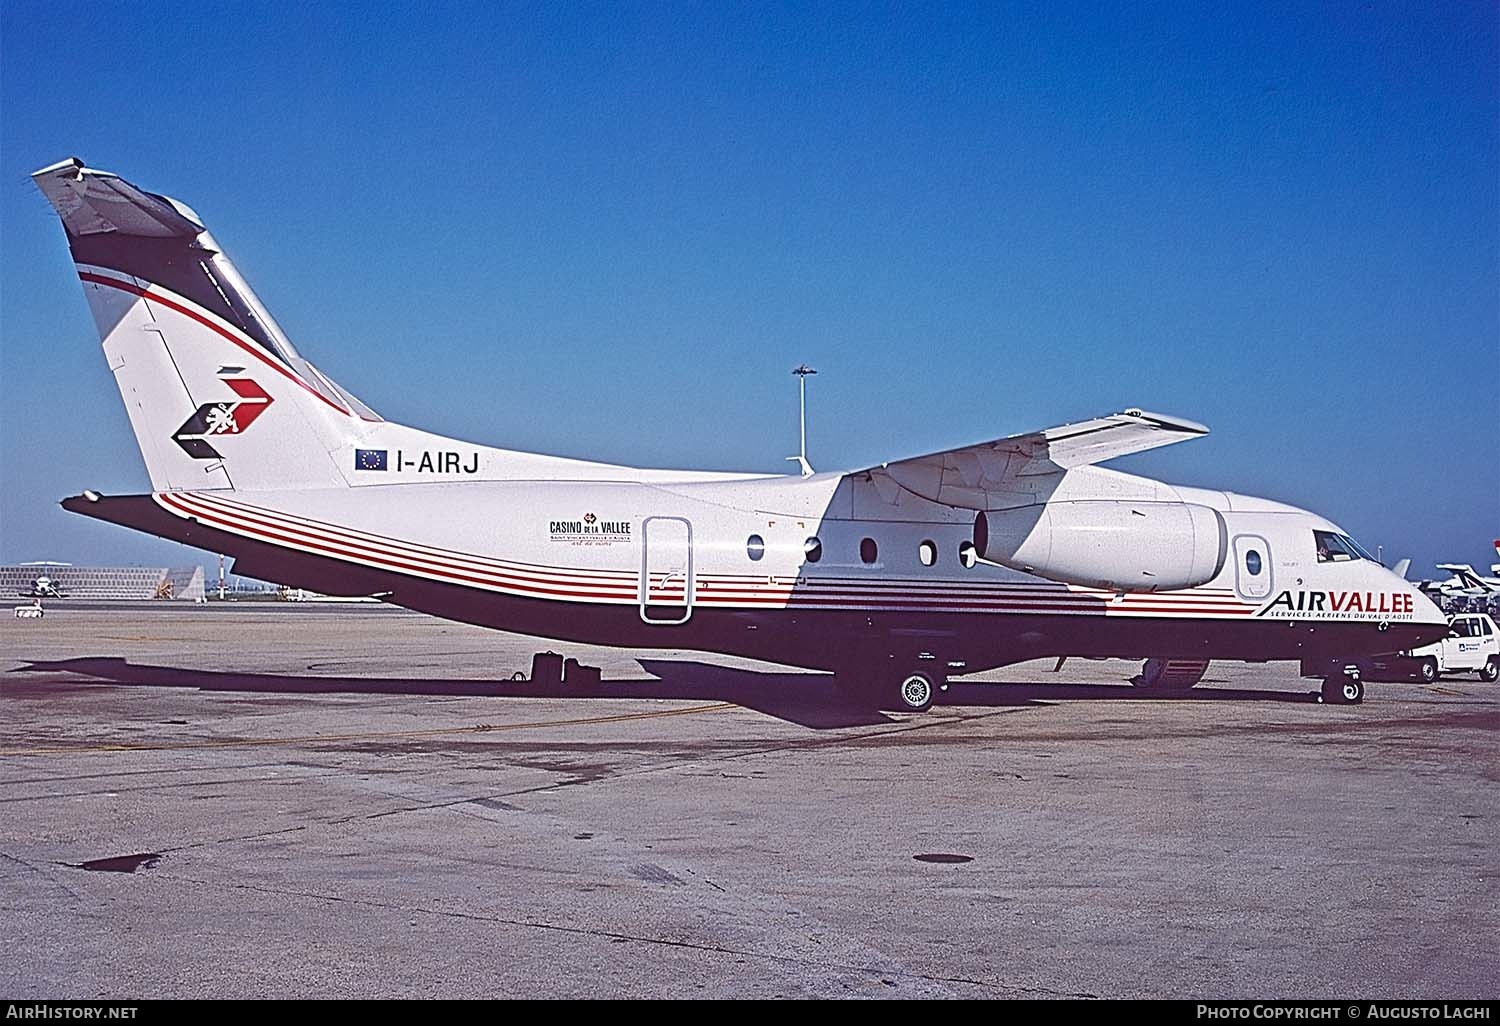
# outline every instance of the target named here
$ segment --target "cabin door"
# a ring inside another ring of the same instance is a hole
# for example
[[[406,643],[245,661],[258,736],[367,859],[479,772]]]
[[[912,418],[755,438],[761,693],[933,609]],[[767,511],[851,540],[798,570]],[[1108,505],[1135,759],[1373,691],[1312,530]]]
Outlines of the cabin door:
[[[685,623],[691,617],[694,587],[694,574],[691,524],[687,519],[676,517],[648,517],[642,522],[642,546],[639,585],[640,616],[646,623],[668,625]]]
[[[1273,578],[1270,547],[1264,538],[1252,535],[1238,535],[1234,540],[1234,549],[1236,589],[1241,598],[1257,601],[1267,599],[1272,592]]]

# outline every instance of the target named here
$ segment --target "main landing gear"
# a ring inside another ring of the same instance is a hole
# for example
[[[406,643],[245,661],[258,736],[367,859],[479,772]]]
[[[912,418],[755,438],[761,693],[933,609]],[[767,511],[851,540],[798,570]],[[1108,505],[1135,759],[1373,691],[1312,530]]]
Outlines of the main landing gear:
[[[935,697],[936,689],[931,675],[924,671],[914,671],[902,677],[897,694],[898,707],[903,711],[916,712],[924,712],[930,708]]]
[[[884,664],[866,665],[838,673],[836,686],[846,701],[873,709],[901,712],[920,713],[929,710],[940,692],[947,690],[948,682],[939,662],[922,660],[904,667],[897,659]]]
[[[880,708],[903,712],[920,713],[930,709],[939,693],[949,691],[949,676],[966,673],[967,662],[963,660],[944,660],[931,652],[921,652],[913,658],[893,657],[883,671],[875,673],[873,680],[879,682]]]

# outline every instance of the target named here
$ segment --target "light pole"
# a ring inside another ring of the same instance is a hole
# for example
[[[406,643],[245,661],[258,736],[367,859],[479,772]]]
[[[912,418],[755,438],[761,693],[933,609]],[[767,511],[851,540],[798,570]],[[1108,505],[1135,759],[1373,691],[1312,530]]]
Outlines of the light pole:
[[[811,476],[814,472],[807,459],[806,432],[806,380],[808,376],[816,374],[816,370],[802,363],[791,372],[799,379],[799,424],[800,450],[797,456],[786,457],[788,461],[798,462],[802,478]]]

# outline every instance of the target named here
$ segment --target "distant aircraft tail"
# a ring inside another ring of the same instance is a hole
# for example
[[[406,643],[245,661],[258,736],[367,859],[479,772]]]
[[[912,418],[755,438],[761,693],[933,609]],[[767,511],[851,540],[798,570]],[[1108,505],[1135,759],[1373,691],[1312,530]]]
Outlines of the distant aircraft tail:
[[[1496,591],[1495,587],[1483,580],[1469,564],[1436,564],[1438,569],[1449,571],[1457,577],[1463,587],[1487,592]]]
[[[75,158],[35,171],[33,179],[60,216],[111,369],[125,403],[154,490],[211,489],[262,490],[338,487],[408,480],[474,479],[515,473],[517,462],[545,459],[459,442],[385,421],[301,357],[191,209],[174,199],[147,192],[108,172],[89,168]]]
[[[1392,569],[1393,573],[1404,580],[1407,576],[1411,562],[1411,558],[1403,558],[1396,563]]]

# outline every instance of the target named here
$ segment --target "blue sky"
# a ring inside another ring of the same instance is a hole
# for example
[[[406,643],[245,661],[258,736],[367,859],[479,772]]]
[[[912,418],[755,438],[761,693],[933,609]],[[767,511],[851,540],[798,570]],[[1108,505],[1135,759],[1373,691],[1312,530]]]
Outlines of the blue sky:
[[[1116,462],[1122,470],[1286,500],[1327,515],[1391,557],[1491,564],[1500,522],[1500,177],[1494,4],[1005,5],[414,5],[408,9],[329,5],[69,5],[6,0],[0,25],[0,559],[183,563],[198,554],[61,512],[55,500],[89,487],[117,494],[149,487],[56,222],[27,173],[70,154],[193,205],[303,353],[386,417],[475,441],[624,463],[780,471],[796,444],[795,364],[812,363],[810,452],[818,469],[853,467],[1141,405],[1210,424],[1209,438]]]

